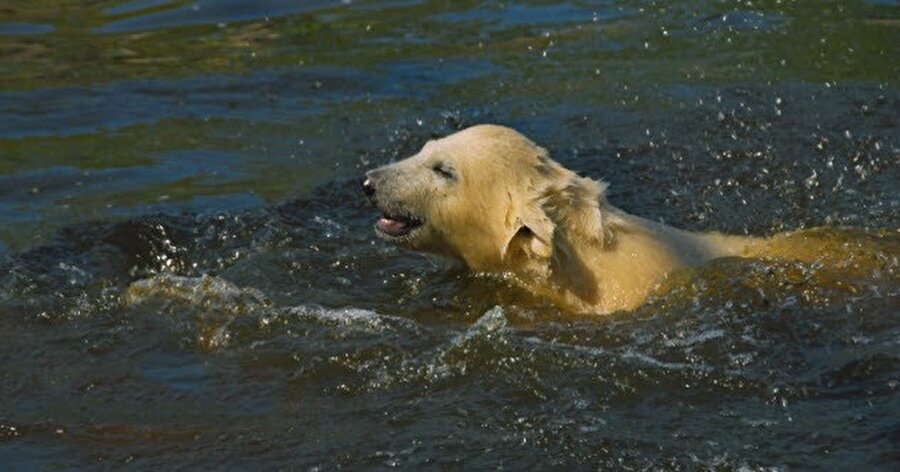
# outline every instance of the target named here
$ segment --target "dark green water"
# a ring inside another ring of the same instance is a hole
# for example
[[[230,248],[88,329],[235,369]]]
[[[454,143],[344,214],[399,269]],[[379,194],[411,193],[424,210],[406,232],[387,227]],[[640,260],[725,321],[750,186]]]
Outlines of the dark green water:
[[[75,468],[195,469],[476,468],[894,470],[900,462],[900,249],[900,6],[896,1],[586,2],[139,0],[135,1],[5,0],[0,9],[0,468],[16,470]],[[372,235],[373,213],[355,182],[364,170],[411,154],[428,139],[481,121],[507,124],[525,132],[571,169],[609,181],[611,202],[634,213],[691,229],[761,234],[818,225],[851,226],[848,244],[875,248],[864,268],[835,276],[819,265],[723,260],[675,278],[674,289],[637,310],[601,319],[573,318],[494,277],[466,274],[443,263],[386,246]]]

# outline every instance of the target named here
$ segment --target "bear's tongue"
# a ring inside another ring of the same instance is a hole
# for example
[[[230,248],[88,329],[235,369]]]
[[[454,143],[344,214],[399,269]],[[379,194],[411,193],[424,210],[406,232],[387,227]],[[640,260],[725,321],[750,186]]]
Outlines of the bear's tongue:
[[[377,227],[383,232],[391,236],[401,236],[407,232],[409,226],[406,222],[385,217],[381,217],[376,223]]]

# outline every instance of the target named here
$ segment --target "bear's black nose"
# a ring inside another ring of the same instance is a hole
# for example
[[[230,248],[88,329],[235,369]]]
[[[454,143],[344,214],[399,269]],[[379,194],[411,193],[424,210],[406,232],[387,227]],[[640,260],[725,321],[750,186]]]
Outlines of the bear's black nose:
[[[364,192],[367,197],[372,197],[375,193],[375,188],[373,184],[372,179],[365,175],[360,181],[362,187]]]

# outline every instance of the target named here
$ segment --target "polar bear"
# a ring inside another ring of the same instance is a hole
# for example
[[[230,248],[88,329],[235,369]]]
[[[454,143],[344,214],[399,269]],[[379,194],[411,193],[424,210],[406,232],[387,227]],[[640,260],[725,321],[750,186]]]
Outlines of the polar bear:
[[[374,224],[379,237],[406,248],[456,258],[474,271],[512,273],[520,284],[571,311],[590,313],[605,313],[636,308],[667,275],[681,268],[695,266],[718,257],[782,257],[814,259],[821,251],[800,237],[785,234],[764,238],[684,231],[626,213],[608,203],[605,195],[606,183],[579,176],[551,159],[547,151],[513,129],[485,123],[427,143],[415,156],[368,171],[361,184],[367,197],[384,215]]]

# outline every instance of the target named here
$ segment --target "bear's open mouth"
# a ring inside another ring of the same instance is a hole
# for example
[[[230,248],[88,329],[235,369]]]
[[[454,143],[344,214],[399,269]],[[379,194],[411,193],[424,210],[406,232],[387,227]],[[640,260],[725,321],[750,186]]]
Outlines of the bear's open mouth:
[[[413,231],[422,225],[421,220],[405,215],[394,215],[384,214],[375,224],[375,229],[381,234],[393,238],[400,238],[408,235]]]

